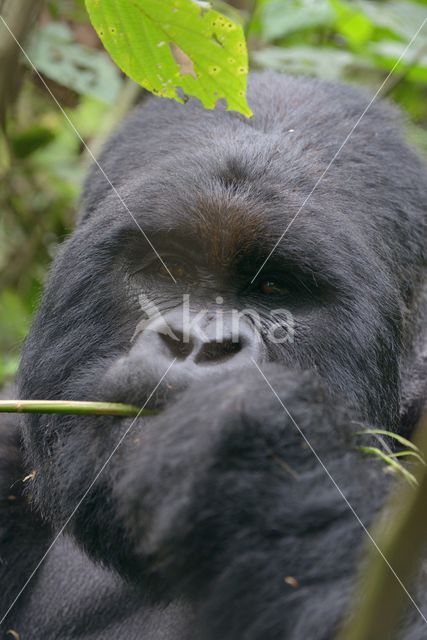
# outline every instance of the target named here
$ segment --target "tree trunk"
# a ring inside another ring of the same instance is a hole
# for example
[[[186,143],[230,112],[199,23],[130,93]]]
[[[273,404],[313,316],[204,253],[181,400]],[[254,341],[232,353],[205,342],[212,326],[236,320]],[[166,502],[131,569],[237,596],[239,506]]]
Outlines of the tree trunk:
[[[7,108],[12,104],[18,94],[22,79],[23,72],[22,55],[18,43],[23,47],[29,33],[35,24],[38,16],[44,4],[44,0],[0,0],[0,124],[4,126]]]

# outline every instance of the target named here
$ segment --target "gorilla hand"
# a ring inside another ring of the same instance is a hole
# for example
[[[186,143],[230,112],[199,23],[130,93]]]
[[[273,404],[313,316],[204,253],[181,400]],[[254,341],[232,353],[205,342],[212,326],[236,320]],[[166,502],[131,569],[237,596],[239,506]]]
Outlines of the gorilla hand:
[[[125,525],[145,566],[162,583],[166,597],[185,594],[195,605],[201,637],[218,640],[321,639],[330,638],[344,610],[359,545],[354,545],[354,539],[362,541],[363,532],[336,486],[313,452],[317,453],[362,520],[375,511],[373,503],[383,494],[384,483],[373,460],[365,462],[349,445],[352,425],[344,411],[327,400],[321,386],[311,373],[295,373],[270,365],[264,371],[283,404],[276,398],[257,369],[242,370],[242,375],[192,386],[172,406],[146,426],[139,449],[133,452],[126,475],[116,491]]]

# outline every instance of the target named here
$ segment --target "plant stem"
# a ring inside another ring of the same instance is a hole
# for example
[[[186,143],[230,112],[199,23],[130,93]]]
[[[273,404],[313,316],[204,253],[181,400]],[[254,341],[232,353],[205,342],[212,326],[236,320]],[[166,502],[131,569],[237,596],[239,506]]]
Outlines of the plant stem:
[[[145,415],[153,415],[157,413],[155,410],[145,409],[130,405],[119,403],[82,401],[73,401],[25,400],[7,400],[5,401],[0,401],[0,413],[26,413],[55,414],[97,415],[129,416]]]

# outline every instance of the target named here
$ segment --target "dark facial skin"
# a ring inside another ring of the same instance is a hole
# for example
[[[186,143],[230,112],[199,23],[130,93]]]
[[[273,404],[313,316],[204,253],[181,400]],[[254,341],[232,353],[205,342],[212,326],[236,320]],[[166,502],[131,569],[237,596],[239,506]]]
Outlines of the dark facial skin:
[[[423,332],[426,176],[422,163],[401,139],[397,117],[390,107],[374,105],[301,210],[297,213],[368,101],[352,88],[265,74],[253,77],[249,95],[256,116],[251,122],[223,110],[210,113],[191,103],[183,107],[152,99],[134,112],[105,149],[99,161],[129,209],[125,210],[96,167],[88,177],[79,224],[57,256],[23,356],[19,389],[22,398],[115,400],[158,409],[157,416],[132,420],[108,417],[30,416],[24,419],[25,467],[38,470],[30,488],[34,507],[54,531],[62,526],[114,449],[118,448],[67,527],[84,552],[117,572],[155,606],[184,598],[191,611],[191,620],[201,640],[331,640],[351,590],[364,532],[295,425],[299,426],[367,525],[382,505],[389,483],[380,466],[362,457],[353,447],[355,422],[410,432],[424,401],[425,378],[417,355],[426,338]],[[187,332],[185,302],[190,319],[203,311],[202,321]],[[283,577],[293,575],[302,588],[296,591]],[[148,640],[163,640],[162,632],[147,633]],[[235,313],[242,315],[237,331],[232,321]],[[177,631],[172,640],[187,637]]]

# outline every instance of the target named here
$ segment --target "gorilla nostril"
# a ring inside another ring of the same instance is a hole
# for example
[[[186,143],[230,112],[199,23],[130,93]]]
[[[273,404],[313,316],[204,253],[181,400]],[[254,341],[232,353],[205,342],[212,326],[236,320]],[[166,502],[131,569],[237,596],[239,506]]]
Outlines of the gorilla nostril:
[[[203,344],[193,361],[197,364],[216,364],[224,361],[232,357],[242,350],[242,344],[240,340],[236,342],[229,340],[224,340],[222,341],[213,341]]]
[[[170,352],[175,358],[183,360],[189,356],[193,350],[194,346],[193,342],[191,340],[185,341],[184,336],[181,332],[174,330],[174,334],[176,338],[166,333],[159,333],[160,337],[163,342],[167,347]]]

